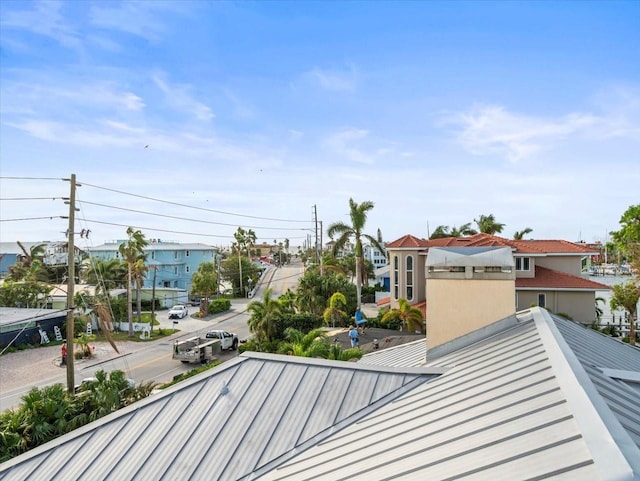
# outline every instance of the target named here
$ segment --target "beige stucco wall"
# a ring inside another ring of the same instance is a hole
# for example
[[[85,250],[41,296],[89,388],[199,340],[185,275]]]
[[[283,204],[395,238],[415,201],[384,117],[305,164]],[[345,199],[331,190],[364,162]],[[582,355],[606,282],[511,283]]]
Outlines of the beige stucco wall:
[[[574,275],[580,276],[582,267],[581,256],[548,256],[544,257],[535,257],[536,265],[550,269]]]
[[[427,349],[432,348],[509,316],[515,314],[515,281],[511,279],[507,280],[478,280],[472,279],[460,280],[438,279],[429,279],[426,286],[427,306]]]
[[[425,265],[426,255],[420,255],[418,250],[410,250],[405,251],[390,251],[390,279],[391,301],[391,308],[398,308],[398,299],[394,297],[395,283],[394,256],[398,257],[399,266],[398,273],[398,297],[406,299],[412,304],[416,304],[425,300]],[[406,292],[407,283],[406,282],[406,258],[413,255],[413,299],[408,298]]]
[[[595,299],[596,295],[593,291],[589,292],[571,291],[550,291],[541,289],[533,291],[517,291],[517,310],[523,310],[538,305],[538,294],[545,294],[546,300],[546,308],[553,313],[563,313],[567,314],[575,321],[585,324],[591,324],[595,319]]]

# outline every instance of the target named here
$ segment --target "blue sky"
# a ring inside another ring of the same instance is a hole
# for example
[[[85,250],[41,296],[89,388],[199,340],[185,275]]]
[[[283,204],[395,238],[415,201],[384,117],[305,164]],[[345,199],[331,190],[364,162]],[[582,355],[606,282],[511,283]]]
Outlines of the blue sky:
[[[60,240],[64,237],[68,207],[57,198],[69,195],[69,184],[60,180],[75,172],[79,183],[77,229],[91,228],[90,244],[124,238],[128,224],[141,228],[148,237],[227,245],[237,227],[253,228],[261,241],[290,239],[292,245],[301,244],[313,228],[313,205],[325,227],[336,221],[348,221],[348,200],[375,202],[365,230],[374,235],[379,227],[387,242],[409,233],[423,238],[438,225],[459,226],[489,213],[505,224],[504,237],[530,226],[533,238],[597,241],[618,227],[621,214],[640,199],[640,2],[213,2],[206,1],[152,2],[38,2],[3,0],[0,6],[0,171],[0,241]]]

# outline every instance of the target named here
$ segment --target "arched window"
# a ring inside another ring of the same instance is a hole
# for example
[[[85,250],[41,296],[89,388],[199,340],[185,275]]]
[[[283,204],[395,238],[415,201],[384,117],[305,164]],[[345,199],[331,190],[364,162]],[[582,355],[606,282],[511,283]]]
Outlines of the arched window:
[[[406,296],[408,301],[412,301],[414,297],[413,292],[413,279],[414,275],[413,268],[413,256],[407,256],[406,261]]]
[[[394,283],[394,300],[398,300],[399,298],[399,263],[398,256],[394,256],[394,262],[393,260],[394,270],[394,277],[393,275]]]

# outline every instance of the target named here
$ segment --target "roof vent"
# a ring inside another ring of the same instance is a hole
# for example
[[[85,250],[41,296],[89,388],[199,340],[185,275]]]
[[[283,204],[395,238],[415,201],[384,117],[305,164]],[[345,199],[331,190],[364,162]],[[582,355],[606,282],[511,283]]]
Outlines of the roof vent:
[[[228,394],[229,390],[228,386],[225,380],[223,382],[220,389],[220,395],[224,395]]]

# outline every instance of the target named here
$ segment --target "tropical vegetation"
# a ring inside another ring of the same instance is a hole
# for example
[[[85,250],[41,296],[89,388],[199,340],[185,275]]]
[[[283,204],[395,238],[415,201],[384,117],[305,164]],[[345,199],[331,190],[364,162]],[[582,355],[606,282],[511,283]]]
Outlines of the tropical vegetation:
[[[349,200],[349,210],[350,224],[340,221],[332,223],[328,229],[327,234],[330,238],[335,240],[333,247],[333,253],[335,257],[349,242],[353,241],[355,254],[356,264],[355,268],[356,274],[356,309],[361,309],[361,294],[363,281],[364,261],[363,239],[367,239],[370,244],[381,252],[385,252],[379,230],[377,238],[365,233],[364,230],[369,212],[374,208],[374,203],[370,201],[365,201],[359,204],[351,198]]]
[[[127,379],[122,371],[113,371],[107,374],[103,370],[95,373],[95,379],[82,383],[74,394],[69,394],[61,383],[41,388],[35,387],[23,396],[21,404],[16,408],[0,413],[0,463],[56,438],[75,429],[133,403],[149,395],[154,387],[155,383],[146,383],[135,386]]]
[[[382,316],[381,323],[384,325],[388,325],[394,321],[398,321],[406,331],[423,332],[423,314],[420,309],[412,306],[406,299],[400,298],[398,301],[398,308],[391,309]]]

